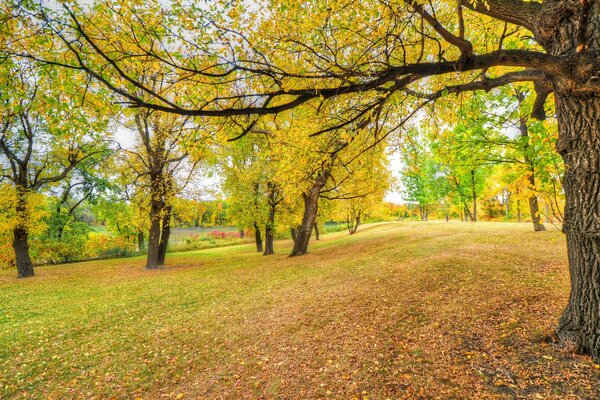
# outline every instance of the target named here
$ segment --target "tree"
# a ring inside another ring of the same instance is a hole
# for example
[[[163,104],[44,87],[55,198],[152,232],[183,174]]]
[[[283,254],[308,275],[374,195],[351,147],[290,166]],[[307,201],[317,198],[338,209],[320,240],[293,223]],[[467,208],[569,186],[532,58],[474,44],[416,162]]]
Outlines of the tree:
[[[415,133],[409,137],[408,141],[403,147],[402,152],[404,167],[402,173],[402,181],[404,188],[404,193],[407,200],[418,204],[420,217],[422,221],[428,221],[429,204],[439,200],[436,195],[438,185],[440,180],[438,174],[439,166],[435,161],[430,151],[427,147],[427,143],[417,143],[419,139]]]
[[[277,182],[278,164],[277,153],[273,152],[271,146],[273,139],[273,133],[267,130],[255,130],[250,134],[234,143],[224,147],[225,155],[221,164],[225,177],[224,188],[232,207],[232,213],[236,222],[240,228],[249,228],[254,229],[257,252],[263,252],[263,244],[261,231],[263,227],[265,232],[264,255],[274,255],[274,236],[276,225],[276,216],[278,205],[284,200],[283,191]]]
[[[171,228],[171,223],[173,204],[173,199],[177,191],[176,173],[181,168],[188,155],[187,144],[199,141],[198,128],[190,123],[188,118],[183,118],[150,110],[140,110],[131,117],[130,123],[137,136],[137,146],[132,149],[121,149],[125,156],[123,160],[124,174],[130,179],[131,175],[135,176],[134,182],[139,196],[149,198],[149,226],[148,249],[146,269],[154,269],[164,265]],[[188,175],[193,173],[195,164],[191,164]]]
[[[531,115],[545,118],[544,104],[552,93],[555,100],[559,135],[557,148],[566,165],[564,187],[567,199],[563,229],[567,238],[572,286],[570,299],[557,329],[560,339],[575,350],[589,353],[600,362],[600,290],[594,278],[600,274],[599,226],[600,210],[588,204],[600,194],[596,179],[600,163],[599,120],[596,116],[600,107],[597,54],[600,49],[600,29],[596,23],[600,15],[600,6],[596,1],[546,0],[540,2],[517,0],[480,0],[442,1],[425,4],[412,0],[400,2],[383,1],[339,2],[281,0],[267,4],[271,13],[244,12],[244,5],[235,3],[223,8],[225,18],[195,7],[183,13],[180,4],[160,26],[178,26],[175,30],[157,29],[149,22],[157,19],[156,3],[140,6],[132,12],[119,12],[109,19],[106,14],[115,11],[109,7],[85,8],[67,5],[63,14],[35,8],[23,11],[25,24],[41,28],[40,37],[53,43],[62,42],[62,51],[22,51],[15,40],[9,50],[29,57],[83,70],[123,97],[129,104],[178,114],[234,118],[279,113],[307,103],[322,103],[367,92],[376,94],[381,100],[374,107],[358,100],[350,107],[366,116],[394,97],[421,99],[427,103],[458,93],[476,90],[488,90],[513,82],[534,82],[537,95]],[[137,41],[138,53],[160,62],[176,77],[186,74],[200,82],[188,94],[173,98],[150,90],[151,98],[136,95],[140,83],[126,66],[137,61],[123,53],[118,45],[132,30],[138,37],[169,38],[172,45],[156,47],[148,40]],[[177,43],[201,43],[191,51],[178,51]],[[235,96],[229,88],[242,78],[245,84]],[[240,45],[215,47],[213,38]],[[142,8],[149,17],[138,20],[130,15],[142,15]],[[223,23],[197,24],[211,18]],[[110,21],[110,26],[90,19]],[[204,57],[212,48],[214,57]],[[487,35],[479,35],[480,29],[486,29]],[[207,25],[216,31],[207,33]],[[253,99],[250,104],[240,99]],[[197,96],[205,88],[206,95]]]
[[[106,121],[79,102],[83,101],[73,84],[76,79],[69,75],[70,71],[51,68],[40,69],[26,60],[6,59],[0,65],[0,101],[2,105],[0,129],[0,180],[9,182],[14,188],[15,194],[13,236],[12,242],[18,274],[21,278],[34,276],[33,264],[29,252],[29,238],[31,225],[36,222],[31,218],[30,198],[31,194],[63,181],[80,165],[106,152],[106,144],[103,138]]]

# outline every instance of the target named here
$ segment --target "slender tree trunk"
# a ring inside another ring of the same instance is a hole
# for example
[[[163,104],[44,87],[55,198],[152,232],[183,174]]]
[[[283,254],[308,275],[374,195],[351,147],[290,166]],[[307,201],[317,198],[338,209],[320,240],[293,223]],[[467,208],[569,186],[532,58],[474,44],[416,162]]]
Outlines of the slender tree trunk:
[[[528,181],[530,186],[530,190],[535,191],[536,189],[535,170],[535,166],[529,154],[530,150],[528,128],[525,118],[520,118],[520,126],[519,126],[521,137],[525,139],[524,152],[524,161],[528,168],[529,175],[528,176]],[[538,199],[537,195],[533,194],[528,199],[534,231],[545,231],[545,228],[541,221],[541,217],[539,209]]]
[[[274,237],[275,215],[275,207],[270,207],[268,219],[265,230],[265,250],[263,255],[270,255],[274,254]]]
[[[528,199],[529,201],[530,210],[534,229],[537,232],[546,230],[545,227],[541,221],[542,219],[539,209],[538,198],[535,194]],[[533,178],[531,175],[530,183]]]
[[[256,251],[259,252],[263,252],[263,244],[260,229],[255,221],[254,225],[255,235]]]
[[[517,200],[517,219],[519,223],[522,222],[522,218],[521,209],[520,200]]]
[[[290,232],[293,242],[295,243],[297,239],[298,229],[297,227],[292,227],[290,228]]]
[[[307,252],[309,242],[313,229],[318,209],[318,202],[320,191],[323,186],[324,185],[316,184],[309,189],[308,193],[304,194],[304,212],[302,222],[299,228],[298,228],[293,250],[292,251],[291,256],[298,256],[306,254]]]
[[[138,231],[138,251],[140,251],[141,252],[144,248],[144,234],[143,230],[139,230],[141,231]]]
[[[15,228],[13,230],[13,242],[12,246],[15,254],[15,261],[17,268],[19,278],[34,277],[34,270],[32,261],[29,252],[28,232],[29,218],[27,207],[27,189],[22,185],[16,185],[17,202],[15,210],[17,221]]]
[[[473,203],[473,212],[471,218],[471,222],[475,222],[478,220],[477,201],[476,183],[475,176],[475,170],[471,170],[472,191]]]
[[[354,229],[354,233],[356,232],[361,221],[361,217],[362,211],[359,211],[356,216],[355,221]]]
[[[164,215],[163,215],[161,232],[159,246],[158,262],[158,266],[164,266],[167,252],[169,239],[170,239],[171,227],[172,206],[165,206],[164,209]]]
[[[467,205],[465,200],[464,210],[465,214],[465,222],[472,221],[470,222],[474,222],[476,219],[471,211]]]
[[[315,233],[315,237],[316,241],[319,241],[320,239],[320,234],[318,224],[319,223],[315,222],[314,229]]]
[[[556,97],[559,128],[559,138],[557,147],[565,162],[564,188],[566,196],[565,217],[562,230],[566,234],[571,282],[571,291],[568,305],[561,317],[557,331],[559,338],[573,351],[590,353],[596,362],[600,361],[600,207],[600,152],[600,97],[569,97],[557,92]]]

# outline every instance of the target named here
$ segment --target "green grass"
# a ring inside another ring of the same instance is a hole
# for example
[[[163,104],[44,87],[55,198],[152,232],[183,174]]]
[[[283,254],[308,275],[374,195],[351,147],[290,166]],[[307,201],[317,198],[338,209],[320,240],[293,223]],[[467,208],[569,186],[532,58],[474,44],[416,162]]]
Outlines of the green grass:
[[[311,255],[289,259],[290,241],[276,242],[276,255],[267,258],[255,253],[252,244],[168,255],[167,268],[157,271],[144,271],[142,257],[36,268],[36,278],[17,281],[14,271],[0,271],[0,398],[11,398],[303,398],[595,398],[600,375],[588,358],[565,354],[547,340],[569,294],[564,237],[558,232],[533,233],[528,224],[488,223],[382,223],[363,227],[353,237],[344,232],[325,235],[322,241],[311,244]]]

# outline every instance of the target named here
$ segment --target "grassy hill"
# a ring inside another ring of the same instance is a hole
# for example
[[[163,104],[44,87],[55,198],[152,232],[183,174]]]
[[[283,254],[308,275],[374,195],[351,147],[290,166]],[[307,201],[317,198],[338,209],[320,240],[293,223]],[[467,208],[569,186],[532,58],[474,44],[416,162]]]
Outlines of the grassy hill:
[[[166,269],[146,272],[141,258],[113,260],[38,268],[34,279],[16,280],[14,271],[0,271],[0,398],[210,398],[367,398],[371,399],[428,398],[557,398],[597,398],[600,372],[587,358],[564,353],[552,342],[552,330],[567,300],[569,284],[564,236],[556,231],[535,234],[527,224],[453,223],[389,223],[362,227],[351,237],[344,232],[326,235],[311,247],[311,254],[298,258],[287,258],[291,242],[276,242],[276,256],[264,257],[253,252],[253,244],[170,255]]]

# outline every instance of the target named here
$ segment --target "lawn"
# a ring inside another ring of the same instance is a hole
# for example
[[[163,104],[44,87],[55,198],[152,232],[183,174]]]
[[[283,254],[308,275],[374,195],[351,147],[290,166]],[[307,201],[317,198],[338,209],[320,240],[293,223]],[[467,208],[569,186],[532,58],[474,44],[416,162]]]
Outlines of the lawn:
[[[276,242],[276,256],[264,257],[254,252],[252,244],[169,255],[167,268],[157,271],[144,271],[142,258],[111,260],[37,268],[35,278],[17,281],[15,271],[0,271],[0,397],[54,399],[78,398],[207,399],[271,398],[276,399],[325,398],[351,399],[506,398],[556,399],[600,397],[600,371],[588,358],[564,353],[552,342],[552,330],[567,300],[569,284],[564,236],[556,231],[533,233],[528,224],[490,223],[403,223],[363,226],[353,237],[344,232],[329,234],[311,248],[311,254],[298,258],[287,258],[291,242]]]

